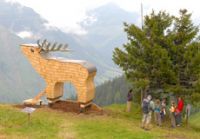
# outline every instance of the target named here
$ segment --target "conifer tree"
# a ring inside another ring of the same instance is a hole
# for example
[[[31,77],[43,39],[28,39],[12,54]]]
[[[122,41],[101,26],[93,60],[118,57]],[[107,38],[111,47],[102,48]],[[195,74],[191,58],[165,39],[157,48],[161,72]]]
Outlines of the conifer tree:
[[[129,24],[125,23],[125,31],[127,34],[128,42],[122,46],[124,48],[117,48],[114,50],[113,57],[114,62],[122,68],[127,78],[134,86],[136,90],[140,90],[142,95],[147,89],[154,93],[157,90],[162,90],[167,93],[171,93],[184,95],[185,97],[192,96],[193,100],[200,98],[200,80],[199,76],[200,70],[200,53],[199,49],[200,47],[198,31],[199,31],[198,27],[193,24],[191,20],[191,14],[185,10],[180,10],[180,15],[176,17],[177,16],[172,16],[164,11],[160,11],[158,14],[153,11],[150,15],[145,16],[144,24],[142,29],[133,24]]]

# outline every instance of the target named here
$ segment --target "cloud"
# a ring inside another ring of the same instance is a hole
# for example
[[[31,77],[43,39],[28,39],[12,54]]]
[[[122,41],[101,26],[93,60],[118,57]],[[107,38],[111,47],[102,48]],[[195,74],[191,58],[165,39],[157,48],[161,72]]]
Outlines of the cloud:
[[[6,0],[8,1],[17,2],[15,1],[19,2],[24,5],[32,8],[37,12],[43,17],[49,21],[49,25],[58,27],[64,31],[69,32],[75,32],[80,34],[84,34],[86,31],[78,24],[82,21],[87,18],[87,14],[86,16],[87,11],[93,9],[102,5],[110,2],[115,3],[125,10],[135,12],[140,14],[141,7],[141,3],[143,3],[144,13],[144,15],[148,14],[154,9],[155,11],[164,10],[174,15],[178,15],[179,8],[180,9],[186,8],[186,9],[190,10],[188,11],[193,13],[192,19],[197,23],[195,24],[199,24],[198,18],[199,18],[200,9],[197,3],[197,1],[193,0],[176,0],[178,1],[172,0],[140,0],[142,1],[136,0],[72,0],[74,1],[68,0],[43,0],[39,1],[35,0]]]
[[[61,29],[66,32],[74,32],[78,34],[84,34],[87,32],[78,24],[82,21],[87,18],[86,12],[91,9],[95,8],[106,3],[107,3],[108,0],[97,0],[93,1],[89,0],[75,0],[71,1],[55,0],[44,0],[40,1],[30,0],[8,0],[6,1],[14,2],[18,2],[25,6],[30,7],[32,8],[44,18],[48,20],[49,23],[48,26],[55,26]]]
[[[18,32],[17,35],[22,38],[32,38],[33,36],[32,32],[26,31],[20,31],[22,32]]]

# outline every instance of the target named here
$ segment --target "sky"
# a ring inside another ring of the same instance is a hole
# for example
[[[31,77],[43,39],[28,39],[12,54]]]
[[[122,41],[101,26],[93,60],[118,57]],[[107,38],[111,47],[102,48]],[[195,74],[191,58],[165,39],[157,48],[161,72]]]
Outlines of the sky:
[[[148,14],[154,9],[155,11],[164,10],[174,15],[178,15],[179,8],[180,9],[186,8],[193,14],[192,19],[195,21],[196,25],[200,23],[200,10],[199,5],[196,0],[6,0],[9,1],[14,2],[18,2],[23,5],[32,8],[44,18],[48,20],[50,26],[55,26],[61,29],[66,32],[72,32],[78,34],[84,34],[85,30],[79,25],[80,22],[89,17],[87,15],[87,11],[88,11],[103,5],[107,3],[114,3],[118,5],[125,10],[132,12],[136,12],[136,13],[140,14],[141,8],[141,2],[143,5],[143,13],[144,15]]]

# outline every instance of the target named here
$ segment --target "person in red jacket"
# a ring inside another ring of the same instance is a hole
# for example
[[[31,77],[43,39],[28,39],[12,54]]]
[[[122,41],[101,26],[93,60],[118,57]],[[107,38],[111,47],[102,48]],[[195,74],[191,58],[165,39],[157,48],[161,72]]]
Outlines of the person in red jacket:
[[[182,112],[184,105],[184,101],[183,100],[179,95],[178,100],[178,102],[175,112],[176,125],[179,126],[180,126],[181,122]]]

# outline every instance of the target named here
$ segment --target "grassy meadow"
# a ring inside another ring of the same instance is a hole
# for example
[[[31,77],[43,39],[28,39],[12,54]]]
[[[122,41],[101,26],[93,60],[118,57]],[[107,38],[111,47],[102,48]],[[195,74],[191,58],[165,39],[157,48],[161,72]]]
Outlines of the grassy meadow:
[[[169,121],[165,122],[162,127],[158,127],[152,124],[150,131],[145,131],[140,128],[141,114],[140,110],[138,106],[134,105],[133,106],[132,112],[128,113],[125,112],[125,105],[115,104],[104,108],[106,114],[102,115],[66,113],[48,108],[49,107],[39,108],[31,114],[31,119],[29,123],[27,114],[23,113],[20,108],[17,108],[11,105],[0,105],[0,139],[65,139],[196,139],[200,138],[200,113],[192,116],[189,123],[189,127],[184,126],[173,129],[170,128]]]

